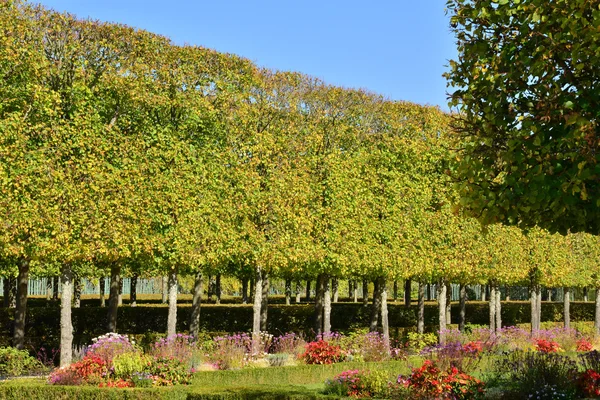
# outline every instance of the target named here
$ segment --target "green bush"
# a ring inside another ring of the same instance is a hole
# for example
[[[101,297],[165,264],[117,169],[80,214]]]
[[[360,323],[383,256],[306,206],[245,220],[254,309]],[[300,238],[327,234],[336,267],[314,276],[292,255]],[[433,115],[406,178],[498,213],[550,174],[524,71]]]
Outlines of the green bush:
[[[116,378],[129,379],[136,372],[142,372],[148,369],[149,365],[152,361],[151,357],[147,356],[140,352],[127,352],[129,353],[118,354],[113,360],[113,364],[114,374]]]
[[[28,352],[11,347],[0,348],[0,376],[19,376],[36,374],[42,372],[45,368],[43,364],[36,359],[30,356]]]
[[[185,400],[187,397],[187,388],[183,387],[153,388],[144,389],[133,388],[127,389],[101,388],[90,386],[57,386],[40,383],[41,384],[30,385],[4,384],[0,386],[0,400],[20,400],[24,399],[33,400],[63,400],[67,399],[90,400],[143,400],[147,399],[162,400]]]

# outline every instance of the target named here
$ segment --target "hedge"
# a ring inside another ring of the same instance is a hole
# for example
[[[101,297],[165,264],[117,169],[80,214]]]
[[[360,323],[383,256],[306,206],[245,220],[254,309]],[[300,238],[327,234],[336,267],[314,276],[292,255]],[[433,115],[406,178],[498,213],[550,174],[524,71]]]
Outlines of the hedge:
[[[0,400],[20,400],[24,399],[33,400],[68,400],[72,399],[85,400],[143,400],[147,399],[162,400],[185,400],[188,396],[189,387],[151,388],[131,388],[127,389],[107,388],[101,388],[90,386],[56,386],[42,383],[34,384],[25,384],[21,385],[14,383],[0,385]]]
[[[119,307],[117,328],[120,333],[144,335],[150,340],[154,340],[158,332],[162,333],[166,330],[168,309],[162,306],[145,306],[131,307]],[[252,312],[252,305],[203,305],[201,313],[201,331],[223,333],[230,332],[246,332],[251,330]],[[28,307],[26,338],[33,349],[42,346],[49,348],[58,348],[60,309],[53,307]],[[314,307],[310,304],[285,306],[287,305],[269,305],[268,316],[268,331],[274,334],[290,332],[303,333],[310,336],[313,327]],[[106,332],[108,308],[94,307],[72,309],[72,318],[74,330],[74,345],[88,344],[92,338]],[[345,331],[367,327],[370,316],[370,309],[356,303],[334,303],[331,318],[333,331]],[[389,307],[389,320],[393,335],[398,335],[400,330],[416,326],[416,305],[407,306],[391,303]],[[502,318],[504,326],[530,322],[530,303],[514,301],[502,303]],[[480,302],[468,302],[466,313],[467,323],[478,324],[488,324],[488,303]],[[14,309],[1,308],[0,313],[0,346],[9,344],[14,316]],[[594,319],[594,302],[571,302],[571,321],[589,321]],[[558,302],[542,302],[542,321],[561,321],[563,305]],[[187,305],[180,305],[178,309],[178,318],[177,331],[182,332],[188,331],[191,308]],[[425,307],[425,324],[434,330],[437,323],[437,305],[429,302]],[[458,303],[452,304],[452,323],[458,323]]]

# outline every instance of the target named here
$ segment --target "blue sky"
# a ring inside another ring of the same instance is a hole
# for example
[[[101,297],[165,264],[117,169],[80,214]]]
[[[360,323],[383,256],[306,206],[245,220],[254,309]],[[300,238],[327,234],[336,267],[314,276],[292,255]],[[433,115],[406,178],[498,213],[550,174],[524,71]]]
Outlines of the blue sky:
[[[346,87],[364,88],[392,99],[439,106],[447,111],[446,86],[443,76],[449,59],[456,58],[456,49],[444,10],[445,0],[374,0],[370,1],[308,0],[301,1],[285,0],[169,0],[41,0],[41,4],[59,11],[67,11],[81,17],[123,23],[167,36],[177,43],[199,45],[243,56],[262,66],[280,70],[298,71],[320,78],[329,83]]]

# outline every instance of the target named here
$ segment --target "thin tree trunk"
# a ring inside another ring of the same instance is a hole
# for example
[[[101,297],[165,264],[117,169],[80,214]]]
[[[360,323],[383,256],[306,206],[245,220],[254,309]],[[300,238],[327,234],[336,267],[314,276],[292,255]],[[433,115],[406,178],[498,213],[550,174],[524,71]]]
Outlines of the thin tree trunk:
[[[495,324],[496,332],[500,331],[502,327],[501,306],[501,293],[500,289],[497,285],[495,288],[496,293],[495,310],[495,317],[496,319]]]
[[[589,301],[588,298],[588,287],[584,287],[583,290],[583,300],[584,302],[588,302]]]
[[[490,331],[495,331],[496,329],[496,307],[495,303],[497,298],[495,292],[495,287],[492,285],[490,285],[489,307],[489,327]]]
[[[202,295],[203,277],[202,272],[198,271],[196,275],[195,280],[193,292],[192,304],[190,326],[190,334],[194,339],[198,339],[200,324],[201,303]],[[247,288],[247,280],[243,279],[246,284],[246,290]]]
[[[315,332],[317,336],[323,334],[323,321],[324,299],[324,293],[325,279],[323,274],[318,274],[316,284],[315,309]]]
[[[285,279],[285,299],[286,305],[290,305],[291,304],[292,288],[292,280],[288,278],[289,279]]]
[[[406,306],[410,306],[411,304],[411,289],[412,283],[410,279],[409,279],[405,281],[404,296],[404,302]]]
[[[308,280],[306,282],[306,300],[307,302],[310,301],[311,289],[311,282],[312,281]]]
[[[162,276],[162,300],[161,300],[163,304],[166,304],[168,300],[168,280],[167,276]]]
[[[248,293],[248,279],[244,278],[242,280],[242,304],[247,304],[249,300]]]
[[[552,289],[548,289],[547,292],[548,301],[551,302],[552,300]]]
[[[69,264],[64,264],[62,267],[61,276],[62,286],[60,324],[60,367],[65,367],[72,363],[72,353],[73,331],[71,313],[71,303],[73,288],[73,278],[71,268]]]
[[[594,328],[594,332],[596,337],[600,336],[600,288],[596,288],[595,305],[595,311]]]
[[[47,277],[46,280],[46,301],[47,303],[51,301],[52,295],[52,277]]]
[[[486,301],[486,297],[487,285],[482,285],[480,289],[481,293],[481,301],[484,302]]]
[[[111,267],[111,274],[110,285],[109,300],[108,315],[109,313],[108,324],[108,332],[116,332],[117,321],[118,305],[118,295],[120,283],[120,267],[113,264]]]
[[[20,260],[18,267],[19,269],[17,280],[17,290],[14,327],[13,340],[13,346],[19,349],[24,349],[25,333],[25,323],[27,310],[28,288],[28,282],[30,263],[26,260]]]
[[[459,297],[460,295],[459,304],[459,309],[460,307],[459,316],[459,330],[464,333],[466,321],[466,310],[467,290],[467,286],[463,284],[460,284]]]
[[[444,331],[445,333],[447,327],[446,314],[446,302],[447,298],[446,296],[447,286],[445,281],[441,280],[438,285],[438,289],[437,298],[438,298],[439,330],[440,334],[439,339],[440,344],[445,344],[445,336]]]
[[[302,289],[300,281],[296,281],[296,297],[295,301],[296,303],[300,303],[301,301],[301,295]]]
[[[131,278],[130,283],[130,306],[132,307],[136,307],[137,305],[137,288],[138,274],[134,273]]]
[[[353,281],[354,280],[350,279],[348,281],[348,296],[350,300],[353,296]]]
[[[267,331],[268,309],[268,299],[270,284],[269,277],[267,273],[263,272],[261,304],[261,315],[260,317],[261,331],[265,332]]]
[[[397,302],[398,296],[398,282],[395,280],[393,283],[393,298],[394,302]]]
[[[451,297],[452,295],[451,284],[447,284],[446,295],[446,320],[447,324],[451,324]]]
[[[215,288],[216,304],[220,304],[221,302],[222,289],[221,284],[221,274],[216,274],[215,283]]]
[[[105,302],[106,304],[105,297],[105,277],[101,277],[99,280],[99,289],[100,303],[100,307],[105,307]]]
[[[505,297],[505,301],[508,302],[510,301],[510,289],[509,291],[510,287],[506,285],[505,286],[505,291],[506,295]]]
[[[569,329],[570,327],[570,288],[565,286],[564,291],[563,306],[564,324],[564,328]]]
[[[379,284],[380,290],[381,319],[382,333],[384,344],[385,349],[388,354],[390,353],[390,346],[389,325],[387,295],[386,281],[384,277],[379,278],[380,282]]]
[[[262,289],[263,285],[262,278],[262,272],[260,267],[258,267],[256,273],[255,283],[254,287],[253,312],[253,328],[252,332],[253,338],[253,354],[258,354],[259,350],[260,339],[261,325],[261,316],[262,294]]]
[[[531,315],[532,323],[532,334],[536,336],[540,329],[541,321],[541,287],[538,285],[533,285],[532,290],[532,294],[531,298],[532,304],[532,317]]]
[[[364,306],[366,307],[368,304],[369,297],[368,294],[368,281],[367,279],[363,279],[362,282],[362,301]]]
[[[431,301],[433,297],[432,294],[432,286],[431,284],[427,284],[425,289],[426,291],[426,301]]]
[[[122,306],[123,304],[123,288],[124,280],[122,276],[119,281],[118,300],[118,306]]]
[[[332,292],[333,302],[335,303],[339,302],[339,282],[338,278],[332,278],[331,283],[332,288]]]
[[[358,282],[357,280],[353,280],[353,301],[354,303],[358,303]]]
[[[254,297],[255,299],[254,292],[255,294],[256,283],[254,278],[250,278],[249,287],[249,302],[254,302]]]
[[[376,332],[378,327],[379,318],[381,305],[381,290],[380,283],[381,283],[379,279],[374,279],[374,288],[372,304],[369,331],[372,332]]]
[[[323,333],[328,335],[331,331],[331,304],[332,296],[329,277],[326,275],[323,279],[324,288],[323,323]]]
[[[173,337],[176,335],[177,313],[177,299],[178,285],[177,268],[173,268],[169,271],[168,278],[168,309],[167,332],[167,337]]]
[[[209,274],[208,276],[207,283],[208,283],[207,288],[207,293],[208,301],[211,302],[214,292],[214,283],[212,275]]]
[[[11,278],[3,278],[3,307],[5,308],[9,308],[11,303],[11,284],[12,286]]]
[[[425,293],[425,284],[419,281],[418,292],[418,302],[417,329],[417,333],[422,334],[424,333],[424,315]]]
[[[80,308],[81,304],[81,281],[80,277],[76,274],[74,274],[74,278],[72,284],[73,284],[72,288],[73,292],[73,308]]]
[[[53,277],[53,290],[52,301],[57,302],[59,298],[59,279],[56,275],[56,277]]]

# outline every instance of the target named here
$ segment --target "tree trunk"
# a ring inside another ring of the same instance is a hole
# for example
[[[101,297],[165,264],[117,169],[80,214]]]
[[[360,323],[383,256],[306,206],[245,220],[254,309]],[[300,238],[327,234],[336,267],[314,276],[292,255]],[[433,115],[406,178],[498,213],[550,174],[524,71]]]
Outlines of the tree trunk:
[[[505,301],[508,302],[510,301],[510,293],[509,286],[505,285],[505,293],[506,293],[505,297]]]
[[[376,332],[378,327],[379,318],[381,305],[381,291],[380,282],[377,278],[374,281],[374,288],[372,304],[369,331],[372,332]]]
[[[424,315],[425,293],[425,284],[419,281],[418,292],[418,304],[417,327],[417,333],[422,334],[424,333]]]
[[[350,300],[353,296],[353,281],[354,280],[350,279],[348,281],[348,296]]]
[[[496,332],[500,331],[502,327],[501,306],[501,293],[500,289],[497,285],[495,288],[496,293],[495,310],[495,316],[496,320],[495,322]]]
[[[254,287],[253,310],[253,326],[252,330],[253,340],[253,354],[258,354],[259,350],[260,339],[261,317],[262,293],[263,284],[262,279],[262,272],[260,267],[258,267],[256,273],[255,283]]]
[[[395,281],[393,283],[393,298],[394,302],[397,302],[398,296],[398,283],[399,282]]]
[[[353,301],[354,303],[358,303],[358,282],[357,280],[353,280]]]
[[[306,282],[306,301],[308,302],[310,301],[311,287],[311,282],[312,281],[308,280]]]
[[[541,318],[541,287],[538,285],[533,285],[531,291],[531,305],[532,309],[531,322],[532,335],[536,336],[540,328]]]
[[[11,307],[12,300],[11,298],[12,278],[3,278],[3,307],[7,308]]]
[[[459,304],[459,331],[464,332],[465,328],[466,318],[466,310],[467,290],[467,286],[463,284],[460,284],[459,297],[460,295]]]
[[[71,313],[71,303],[73,288],[73,278],[71,268],[69,264],[64,264],[61,271],[62,291],[60,309],[61,307],[60,320],[60,367],[65,367],[72,363],[72,353],[73,331]]]
[[[215,283],[215,288],[216,304],[220,304],[221,302],[222,289],[221,284],[221,274],[216,274]]]
[[[80,308],[81,304],[81,278],[76,274],[74,274],[74,278],[72,283],[73,297],[73,308]],[[64,294],[64,290],[63,288],[63,292]],[[61,303],[62,305],[62,300]]]
[[[404,302],[406,306],[410,306],[411,304],[411,289],[412,283],[410,279],[409,279],[405,281],[404,296]]]
[[[588,302],[588,287],[584,287],[583,290],[583,300],[584,302]]]
[[[481,295],[481,301],[484,302],[486,301],[486,295],[487,287],[488,286],[484,285],[480,287]]]
[[[124,280],[122,276],[121,279],[119,281],[118,302],[118,306],[122,306],[123,304],[123,290]]]
[[[302,289],[300,281],[296,281],[296,297],[295,301],[296,303],[300,303],[301,301],[301,293]]]
[[[565,286],[564,291],[563,306],[564,326],[565,330],[570,328],[570,288]]]
[[[200,324],[200,320],[203,279],[202,272],[198,271],[196,275],[195,280],[193,291],[192,306],[191,312],[190,329],[190,334],[193,338],[197,340],[199,332]],[[246,290],[247,288],[247,279],[242,282],[246,282]]]
[[[56,277],[53,277],[53,290],[52,301],[57,302],[59,298],[59,279],[56,275]]]
[[[248,294],[248,279],[244,278],[242,280],[242,304],[248,304],[248,299],[249,301]]]
[[[52,277],[47,277],[46,280],[46,301],[47,303],[51,301],[52,295]]]
[[[256,286],[256,283],[254,278],[250,278],[249,285],[249,302],[253,303],[255,298],[254,294]]]
[[[166,304],[168,300],[168,280],[167,276],[162,276],[162,304]]]
[[[495,331],[496,329],[496,307],[495,303],[497,298],[495,292],[495,287],[492,285],[490,285],[489,307],[489,327],[490,331]]]
[[[105,297],[105,277],[101,277],[99,280],[99,289],[100,303],[100,307],[105,307],[105,302],[106,304]]]
[[[432,295],[432,286],[431,284],[427,284],[425,289],[426,291],[426,301],[431,301],[433,296]]]
[[[17,291],[16,300],[15,317],[13,339],[13,346],[19,349],[24,349],[25,333],[25,323],[27,310],[28,288],[28,281],[30,265],[29,261],[25,260],[20,260],[18,267],[19,269],[17,280]]]
[[[332,292],[333,302],[335,303],[339,302],[339,282],[338,278],[332,278],[331,283],[332,288]]]
[[[134,273],[131,278],[130,283],[130,306],[132,307],[136,307],[137,305],[137,288],[138,274]]]
[[[594,333],[596,337],[600,337],[600,288],[596,288],[595,305],[595,310],[594,329]]]
[[[369,300],[368,291],[368,281],[367,279],[363,279],[362,284],[362,297],[363,305],[366,307],[368,304],[368,298]]]
[[[207,283],[207,296],[209,303],[210,301],[211,303],[214,292],[214,283],[212,275],[209,274],[208,276]]]
[[[326,274],[323,279],[324,289],[323,314],[323,333],[328,335],[331,331],[331,304],[332,296],[329,277]]]
[[[552,289],[548,289],[547,292],[547,299],[548,299],[547,301],[551,302],[552,300]]]
[[[169,271],[168,278],[168,309],[167,332],[167,337],[173,337],[176,335],[177,313],[177,299],[178,285],[177,268],[173,268]]]
[[[265,332],[267,331],[268,309],[268,299],[270,284],[269,277],[267,273],[263,272],[262,288],[261,305],[261,314],[260,319],[261,331]]]
[[[288,278],[288,279],[285,280],[285,299],[286,305],[290,305],[291,304],[292,286],[292,280]]]
[[[446,295],[446,320],[447,324],[451,324],[451,299],[452,295],[451,284],[447,284]]]
[[[323,321],[324,299],[324,293],[325,279],[323,274],[319,274],[317,277],[316,287],[315,306],[315,332],[317,336],[321,335],[323,332]]]
[[[117,321],[118,305],[118,295],[120,283],[120,267],[113,264],[111,267],[111,272],[110,285],[108,315],[109,313],[108,322],[108,332],[116,332]]]
[[[380,284],[379,282],[380,292],[381,318],[382,334],[384,343],[384,347],[387,353],[390,354],[390,347],[389,324],[388,313],[387,294],[386,281],[384,277],[379,278]]]
[[[439,339],[440,344],[445,344],[445,337],[444,333],[447,327],[446,314],[446,293],[447,289],[446,282],[440,279],[438,286],[438,292],[437,292],[439,312],[438,311],[439,317],[439,330],[440,334]]]

